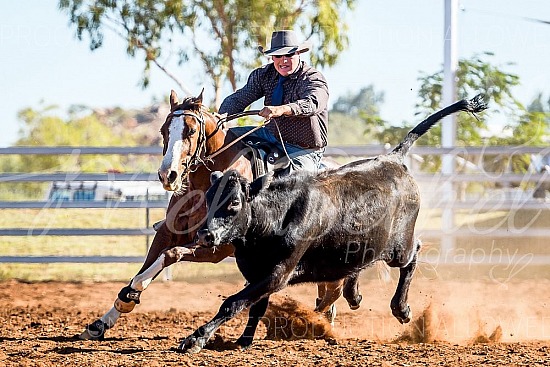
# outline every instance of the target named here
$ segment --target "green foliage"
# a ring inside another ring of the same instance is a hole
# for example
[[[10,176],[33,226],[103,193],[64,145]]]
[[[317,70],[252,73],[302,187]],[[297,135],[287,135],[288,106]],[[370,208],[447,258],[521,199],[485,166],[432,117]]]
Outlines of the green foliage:
[[[338,98],[334,104],[331,111],[338,112],[352,116],[358,116],[363,113],[367,116],[377,116],[380,110],[379,105],[384,102],[384,92],[376,92],[373,85],[369,85],[369,86],[361,88],[357,93],[349,92],[345,95]]]
[[[179,57],[180,65],[195,57],[200,61],[216,92],[217,106],[223,84],[228,81],[233,89],[237,89],[237,82],[247,75],[251,68],[259,65],[257,46],[265,44],[274,29],[299,29],[315,43],[311,57],[313,65],[329,66],[336,63],[341,52],[347,45],[347,27],[343,19],[347,10],[353,8],[355,0],[327,0],[298,2],[287,0],[202,0],[198,1],[166,0],[59,0],[59,9],[67,14],[79,40],[83,40],[85,35],[89,36],[90,48],[94,50],[102,46],[106,32],[113,32],[125,40],[127,54],[133,57],[143,56],[144,66],[142,84],[145,88],[149,82],[149,72],[153,63],[187,91],[185,86],[166,65],[172,55]]]
[[[329,127],[329,143],[332,145],[356,145],[363,144],[375,141],[382,142],[386,126],[386,122],[381,119],[379,115],[380,111],[379,105],[384,102],[384,96],[383,91],[379,93],[375,91],[374,86],[370,85],[361,89],[356,93],[348,92],[346,95],[339,97],[333,105],[329,116],[330,120]]]
[[[550,137],[550,108],[545,108],[542,102],[542,96],[540,93],[531,103],[527,108],[525,112],[519,116],[518,121],[505,127],[506,136],[494,136],[489,139],[489,145],[538,146],[546,146]],[[531,159],[529,154],[515,155],[508,161],[497,159],[493,160],[494,169],[497,171],[511,170],[513,172],[528,172]]]
[[[500,66],[493,66],[486,58],[490,58],[492,54],[486,53],[482,55],[475,55],[470,59],[463,59],[459,61],[457,72],[457,99],[471,98],[475,95],[481,93],[485,95],[489,102],[490,110],[484,113],[484,117],[479,120],[468,114],[457,114],[457,146],[479,146],[484,144],[484,137],[489,135],[488,123],[494,113],[503,113],[507,119],[514,119],[523,108],[522,104],[512,95],[512,88],[519,84],[519,76],[503,71]],[[443,82],[443,70],[433,74],[424,74],[420,76],[419,102],[416,107],[423,114],[427,115],[442,107],[441,103]],[[431,145],[441,145],[441,124],[432,127],[431,133],[426,135],[419,140],[418,144]]]
[[[108,120],[103,118],[94,111],[82,112],[87,109],[70,107],[69,112],[69,117],[65,119],[55,115],[56,110],[54,106],[48,106],[39,110],[31,108],[22,109],[18,115],[22,125],[16,146],[72,146],[76,147],[85,146],[92,147],[115,146],[133,146],[142,145],[144,141],[143,137],[133,128],[121,121],[128,111],[121,112],[118,120],[115,112]],[[92,173],[98,173],[112,171],[141,172],[153,172],[156,166],[146,157],[125,156],[117,155],[83,155],[75,151],[72,155],[8,155],[0,157],[0,168],[2,172],[11,173],[85,172]],[[48,184],[31,182],[13,183],[0,183],[0,200],[29,199],[42,199]],[[159,135],[158,129],[149,125],[149,129],[153,128],[155,136]]]
[[[26,133],[23,137],[19,139],[16,145],[29,146],[29,145],[44,146],[95,146],[120,145],[123,139],[112,134],[112,131],[99,121],[93,114],[72,120],[64,120],[59,117],[47,114],[50,109],[39,111],[28,108],[19,112],[18,117],[25,124],[23,129]]]
[[[74,119],[65,120],[60,117],[49,115],[50,108],[40,111],[28,108],[19,112],[19,118],[24,124],[23,130],[24,134],[17,142],[16,146],[117,146],[126,145],[133,140],[131,130],[122,134],[113,134],[113,130],[100,121],[96,115],[92,114]],[[77,153],[70,156],[19,156],[19,166],[24,168],[25,172],[53,172],[57,171],[78,172],[100,172],[110,170],[123,170],[124,157],[116,156],[82,155]]]
[[[537,146],[544,145],[548,140],[549,115],[540,95],[535,99],[527,109],[514,97],[512,89],[521,82],[518,76],[504,71],[503,66],[496,66],[490,63],[491,53],[476,55],[469,59],[460,60],[457,72],[457,89],[458,99],[470,98],[479,93],[484,94],[490,108],[484,112],[479,120],[472,116],[464,113],[457,115],[457,134],[456,145],[460,146],[505,145],[513,145],[517,146],[526,145]],[[523,173],[528,170],[530,159],[529,154],[520,154],[509,157],[498,156],[485,154],[481,157],[462,156],[469,162],[480,162],[484,171],[500,173],[506,172]],[[442,107],[441,102],[441,96],[443,84],[443,70],[433,74],[424,74],[419,78],[420,84],[418,110],[427,115]],[[441,124],[435,126],[430,133],[419,139],[418,144],[441,145]],[[490,122],[498,117],[507,121],[506,126],[495,137],[489,128]],[[440,157],[426,157],[423,168],[432,171],[439,171],[441,163]]]
[[[489,108],[479,120],[472,116],[464,113],[457,115],[457,146],[505,145],[522,145],[539,146],[544,144],[548,139],[549,113],[544,108],[541,95],[535,99],[527,109],[515,98],[512,92],[514,86],[519,85],[519,76],[504,71],[502,66],[494,66],[489,60],[492,54],[486,53],[482,55],[475,55],[470,59],[459,60],[457,74],[457,89],[458,99],[470,98],[479,93],[483,93],[489,103]],[[424,74],[418,79],[421,83],[417,108],[427,115],[440,108],[443,78],[443,70],[433,74]],[[522,173],[527,171],[530,159],[526,154],[508,157],[485,155],[481,158],[483,169],[489,172],[511,172]],[[418,144],[433,145],[441,145],[441,123],[419,140]],[[489,128],[492,119],[496,118],[496,114],[501,114],[507,123],[503,130],[494,137]],[[438,157],[426,159],[430,164],[429,170],[439,170],[440,162]],[[465,160],[476,161],[480,158],[464,156]]]
[[[331,111],[329,117],[328,141],[331,146],[354,145],[363,145],[367,143],[368,139],[365,135],[365,129],[366,129],[364,121],[358,117],[351,116],[340,112]]]

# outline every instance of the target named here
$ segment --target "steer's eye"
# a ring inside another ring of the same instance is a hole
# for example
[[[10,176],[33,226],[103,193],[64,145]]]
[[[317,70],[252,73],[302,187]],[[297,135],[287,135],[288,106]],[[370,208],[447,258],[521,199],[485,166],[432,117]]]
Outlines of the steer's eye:
[[[240,200],[236,199],[235,199],[231,201],[229,205],[229,210],[236,210],[240,209],[241,204]]]

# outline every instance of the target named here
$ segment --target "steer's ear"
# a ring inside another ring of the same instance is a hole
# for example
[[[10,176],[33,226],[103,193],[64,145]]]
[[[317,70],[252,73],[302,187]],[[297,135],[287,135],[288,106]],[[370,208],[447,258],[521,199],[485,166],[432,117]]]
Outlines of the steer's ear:
[[[222,177],[223,177],[223,173],[220,171],[215,171],[211,173],[210,178],[210,184],[212,185],[218,180]]]
[[[254,181],[250,184],[249,193],[248,198],[247,196],[247,201],[251,201],[265,188],[269,186],[273,179],[273,172],[270,172],[263,176],[262,176]]]

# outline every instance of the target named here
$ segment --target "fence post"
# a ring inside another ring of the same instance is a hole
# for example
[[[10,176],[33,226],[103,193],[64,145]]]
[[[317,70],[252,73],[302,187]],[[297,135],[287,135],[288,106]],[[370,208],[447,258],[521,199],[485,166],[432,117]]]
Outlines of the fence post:
[[[148,203],[149,201],[149,189],[147,189],[145,198],[146,202],[145,222],[145,228],[149,228],[150,226],[150,211]],[[150,239],[149,235],[146,235],[145,250],[146,250],[145,253],[147,254],[149,250],[149,247]]]
[[[442,95],[442,104],[449,105],[456,100],[456,72],[458,68],[458,52],[457,48],[458,44],[457,39],[458,35],[457,28],[458,0],[446,0],[444,10],[444,73]],[[443,193],[446,204],[443,210],[442,217],[442,226],[443,234],[441,244],[441,251],[443,255],[454,248],[454,237],[449,235],[454,227],[454,214],[452,204],[454,197],[454,187],[451,179],[454,172],[455,157],[454,154],[444,154],[442,158],[442,173],[446,175],[446,180],[443,186]],[[443,147],[454,147],[456,142],[456,118],[453,114],[444,118],[442,122],[442,136],[441,138]]]

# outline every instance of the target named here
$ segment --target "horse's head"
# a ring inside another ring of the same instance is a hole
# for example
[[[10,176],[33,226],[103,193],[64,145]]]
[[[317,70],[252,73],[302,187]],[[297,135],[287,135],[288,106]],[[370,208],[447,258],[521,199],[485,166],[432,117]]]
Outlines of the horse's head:
[[[212,115],[204,113],[202,105],[202,91],[198,97],[187,97],[180,103],[176,94],[172,89],[170,97],[171,110],[160,130],[163,140],[163,159],[158,172],[159,179],[163,185],[164,189],[170,191],[177,191],[181,189],[183,184],[187,179],[188,174],[201,162],[201,155],[204,155],[206,147],[206,125],[205,118],[211,119]]]

